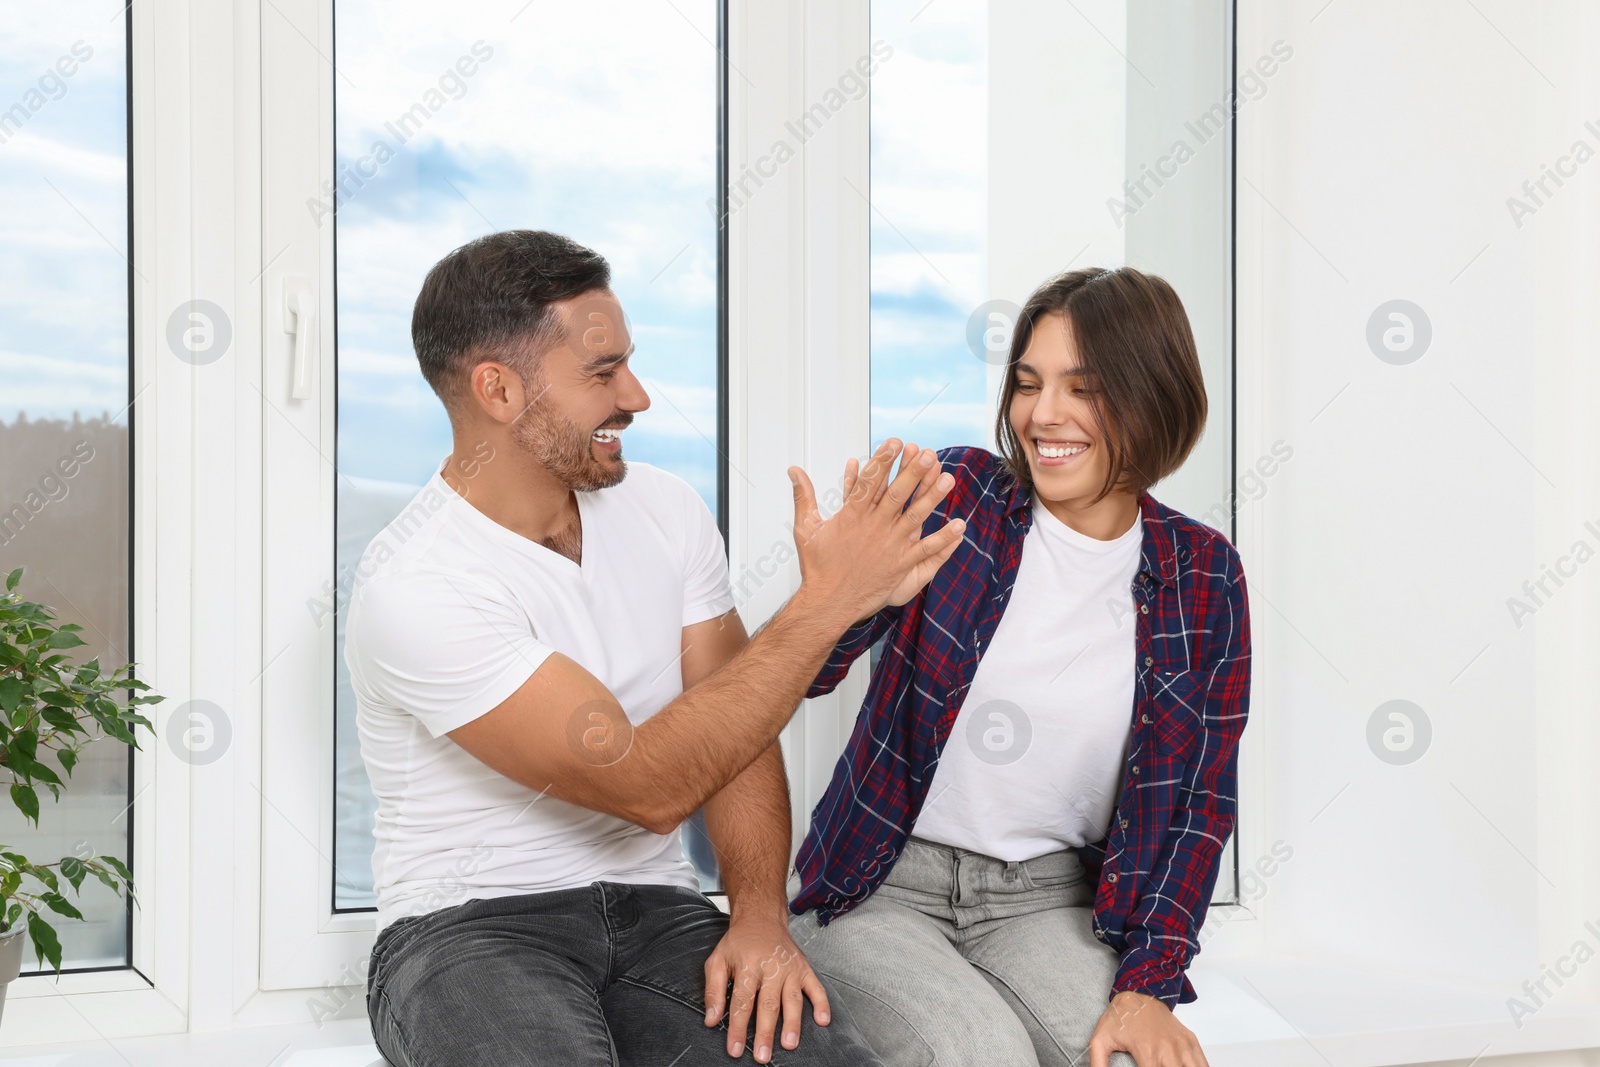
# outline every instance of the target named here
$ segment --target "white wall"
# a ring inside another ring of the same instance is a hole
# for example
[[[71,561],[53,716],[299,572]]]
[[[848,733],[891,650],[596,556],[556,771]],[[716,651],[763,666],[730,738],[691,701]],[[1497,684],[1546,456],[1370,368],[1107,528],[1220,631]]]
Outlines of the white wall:
[[[1247,462],[1281,439],[1294,450],[1240,517],[1255,627],[1255,676],[1247,769],[1264,823],[1241,841],[1243,865],[1281,839],[1294,849],[1260,901],[1266,946],[1297,958],[1344,962],[1510,998],[1581,939],[1600,949],[1596,864],[1594,621],[1600,608],[1600,561],[1585,565],[1518,629],[1506,601],[1581,539],[1600,551],[1595,329],[1600,161],[1590,162],[1518,227],[1505,201],[1581,138],[1600,150],[1600,94],[1595,84],[1600,8],[1579,2],[1245,0],[1240,11],[1240,65],[1285,40],[1294,55],[1239,115],[1240,461]],[[1432,744],[1416,763],[1390,766],[1369,750],[1365,729],[1374,709],[1393,698],[1416,702],[1432,722]],[[1432,323],[1431,347],[1407,366],[1380,361],[1366,342],[1368,316],[1393,298],[1417,303]],[[1597,964],[1581,967],[1562,994],[1594,995]]]
[[[1051,0],[1014,0],[988,4],[988,292],[1021,305],[1040,282],[1067,268],[1132,266],[1166,277],[1184,301],[1195,336],[1210,401],[1208,429],[1187,462],[1154,490],[1161,501],[1227,529],[1233,443],[1229,175],[1229,133],[1225,120],[1196,133],[1193,124],[1213,107],[1227,107],[1229,38],[1225,0],[1206,0],[1175,6],[1160,0],[1104,0],[1068,6]],[[1002,382],[1002,366],[989,367],[991,404]]]
[[[1594,84],[1600,8],[1573,0],[1514,4],[1504,0],[1241,0],[1239,54],[1243,63],[1284,40],[1295,52],[1239,117],[1239,458],[1248,463],[1281,439],[1294,450],[1240,515],[1257,642],[1253,721],[1246,735],[1240,856],[1246,868],[1281,840],[1294,849],[1252,904],[1261,921],[1232,923],[1208,945],[1201,964],[1263,946],[1297,965],[1331,962],[1510,998],[1581,939],[1600,947],[1582,923],[1600,916],[1600,805],[1593,779],[1600,557],[1586,563],[1518,629],[1505,602],[1581,538],[1600,550],[1595,302],[1600,252],[1595,158],[1518,228],[1505,201],[1580,138],[1600,149],[1600,93]],[[263,651],[249,581],[262,529],[258,482],[240,443],[261,440],[259,265],[259,29],[263,14],[248,0],[218,7],[173,1],[135,15],[142,54],[174,60],[147,66],[138,129],[151,145],[138,174],[161,195],[142,206],[141,350],[158,353],[157,322],[202,279],[232,295],[240,356],[228,377],[201,380],[169,360],[141,372],[156,382],[140,448],[165,472],[141,514],[140,536],[160,552],[142,571],[147,657],[172,703],[234,685],[251,694]],[[13,991],[1,1043],[305,1020],[318,989],[262,989],[261,824],[278,817],[260,803],[259,699],[240,697],[231,759],[203,776],[151,749],[143,768],[141,958],[155,988],[128,974],[78,976]],[[865,207],[826,178],[864,165],[864,117],[852,114],[808,162],[740,215],[733,258],[753,302],[735,313],[736,461],[767,491],[742,499],[732,538],[740,566],[756,562],[784,534],[783,466],[798,454],[814,470],[834,470],[864,443],[865,288]],[[858,51],[806,52],[804,38],[834,24],[866,40],[862,4],[794,2],[784,14],[735,25],[735,53],[747,69],[782,72],[792,91],[747,114],[735,149],[771,143],[773,129]],[[1382,701],[1415,700],[1434,724],[1429,751],[1406,767],[1382,763],[1366,745],[1366,721]],[[1367,347],[1366,322],[1380,304],[1401,297],[1422,306],[1434,327],[1431,348],[1411,365],[1385,364]],[[792,755],[836,748],[840,704],[809,713],[788,739]],[[1594,998],[1600,963],[1587,963],[1561,992]],[[772,609],[785,592],[774,579],[756,607]]]

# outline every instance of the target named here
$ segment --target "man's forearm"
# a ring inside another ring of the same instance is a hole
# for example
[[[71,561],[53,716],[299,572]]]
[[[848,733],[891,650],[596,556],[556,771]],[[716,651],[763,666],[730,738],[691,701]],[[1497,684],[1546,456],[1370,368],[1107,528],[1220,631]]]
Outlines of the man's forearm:
[[[835,606],[807,600],[804,588],[733,659],[635,729],[627,755],[603,771],[613,777],[613,788],[636,794],[637,821],[660,832],[678,824],[724,788],[774,742],[849,622]]]
[[[708,800],[704,808],[707,833],[715,850],[733,918],[749,916],[770,917],[782,922],[786,917],[786,886],[791,830],[788,786],[780,747],[774,743],[724,788]]]

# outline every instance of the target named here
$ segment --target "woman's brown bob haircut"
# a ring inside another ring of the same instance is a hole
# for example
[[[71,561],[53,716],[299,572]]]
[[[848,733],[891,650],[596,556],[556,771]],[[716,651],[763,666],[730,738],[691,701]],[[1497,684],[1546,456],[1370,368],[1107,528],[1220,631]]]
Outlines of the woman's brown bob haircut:
[[[1046,281],[1033,293],[1019,314],[1012,338],[996,424],[1000,454],[1022,486],[1032,485],[1026,451],[1011,427],[1010,412],[1017,386],[1017,364],[1030,344],[1036,325],[1047,316],[1062,314],[1074,340],[1083,374],[1095,391],[1094,418],[1108,450],[1109,471],[1096,503],[1120,487],[1139,494],[1181,466],[1204,430],[1208,401],[1190,324],[1178,296],[1165,280],[1127,266],[1113,270],[1095,268],[1066,272]]]

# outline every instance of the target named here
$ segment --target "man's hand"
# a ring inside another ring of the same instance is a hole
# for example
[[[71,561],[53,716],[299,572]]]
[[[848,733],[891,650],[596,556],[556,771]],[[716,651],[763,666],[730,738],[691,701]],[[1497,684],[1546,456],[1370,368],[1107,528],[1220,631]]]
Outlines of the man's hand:
[[[782,1009],[782,1048],[792,1050],[798,1047],[805,997],[811,998],[815,1023],[826,1027],[830,1020],[828,998],[819,979],[793,941],[781,913],[771,917],[732,919],[728,931],[706,961],[706,1026],[717,1026],[728,1006],[728,1054],[737,1059],[742,1053],[753,1010],[755,1015],[754,1060],[760,1063],[771,1062],[774,1030]],[[731,1007],[727,1004],[730,981],[733,987]]]
[[[909,602],[931,579],[948,556],[922,561],[904,578],[887,599],[887,606],[898,607]],[[859,463],[856,458],[852,457],[847,460],[843,483],[844,494],[848,499],[860,477]],[[908,463],[917,458],[919,452],[925,451],[930,455],[934,455],[933,450],[924,450],[913,444],[908,444],[901,463]],[[878,487],[873,503],[881,499],[888,484],[886,480]]]
[[[1152,997],[1131,991],[1124,991],[1114,996],[1099,1020],[1089,1042],[1090,1067],[1108,1067],[1111,1053],[1121,1051],[1130,1054],[1138,1067],[1208,1067],[1207,1061],[1194,1034],[1178,1020],[1164,1003]]]
[[[941,472],[933,452],[891,439],[881,446],[858,475],[847,468],[851,486],[844,504],[834,516],[822,520],[810,480],[799,467],[790,468],[795,500],[795,538],[803,577],[799,597],[808,597],[842,613],[846,625],[876,612],[897,596],[903,604],[925,584],[961,543],[965,522],[958,517],[927,537],[921,537],[922,523],[954,485],[954,476]],[[899,470],[890,476],[897,455],[900,459]]]

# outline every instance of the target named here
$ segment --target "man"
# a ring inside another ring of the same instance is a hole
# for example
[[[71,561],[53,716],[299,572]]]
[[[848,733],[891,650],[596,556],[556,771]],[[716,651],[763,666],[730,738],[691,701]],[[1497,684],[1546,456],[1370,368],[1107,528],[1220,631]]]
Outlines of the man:
[[[650,402],[628,364],[634,347],[602,257],[556,234],[516,230],[479,239],[451,253],[428,273],[411,325],[420,368],[451,416],[454,451],[416,500],[370,548],[352,597],[346,644],[365,762],[378,800],[374,862],[380,929],[369,969],[369,1014],[379,1048],[396,1066],[708,1064],[750,1051],[757,1063],[878,1064],[852,1023],[831,1000],[787,933],[785,886],[790,826],[787,787],[776,738],[831,649],[851,624],[918,591],[961,541],[959,520],[924,539],[920,524],[954,483],[911,445],[890,477],[898,441],[879,450],[839,513],[823,522],[806,474],[792,467],[801,589],[752,640],[733,607],[720,537],[706,507],[681,479],[622,458],[621,433]],[[702,896],[676,836],[679,825],[701,807],[729,891],[730,917]],[[818,1026],[798,1039],[806,997]]]

